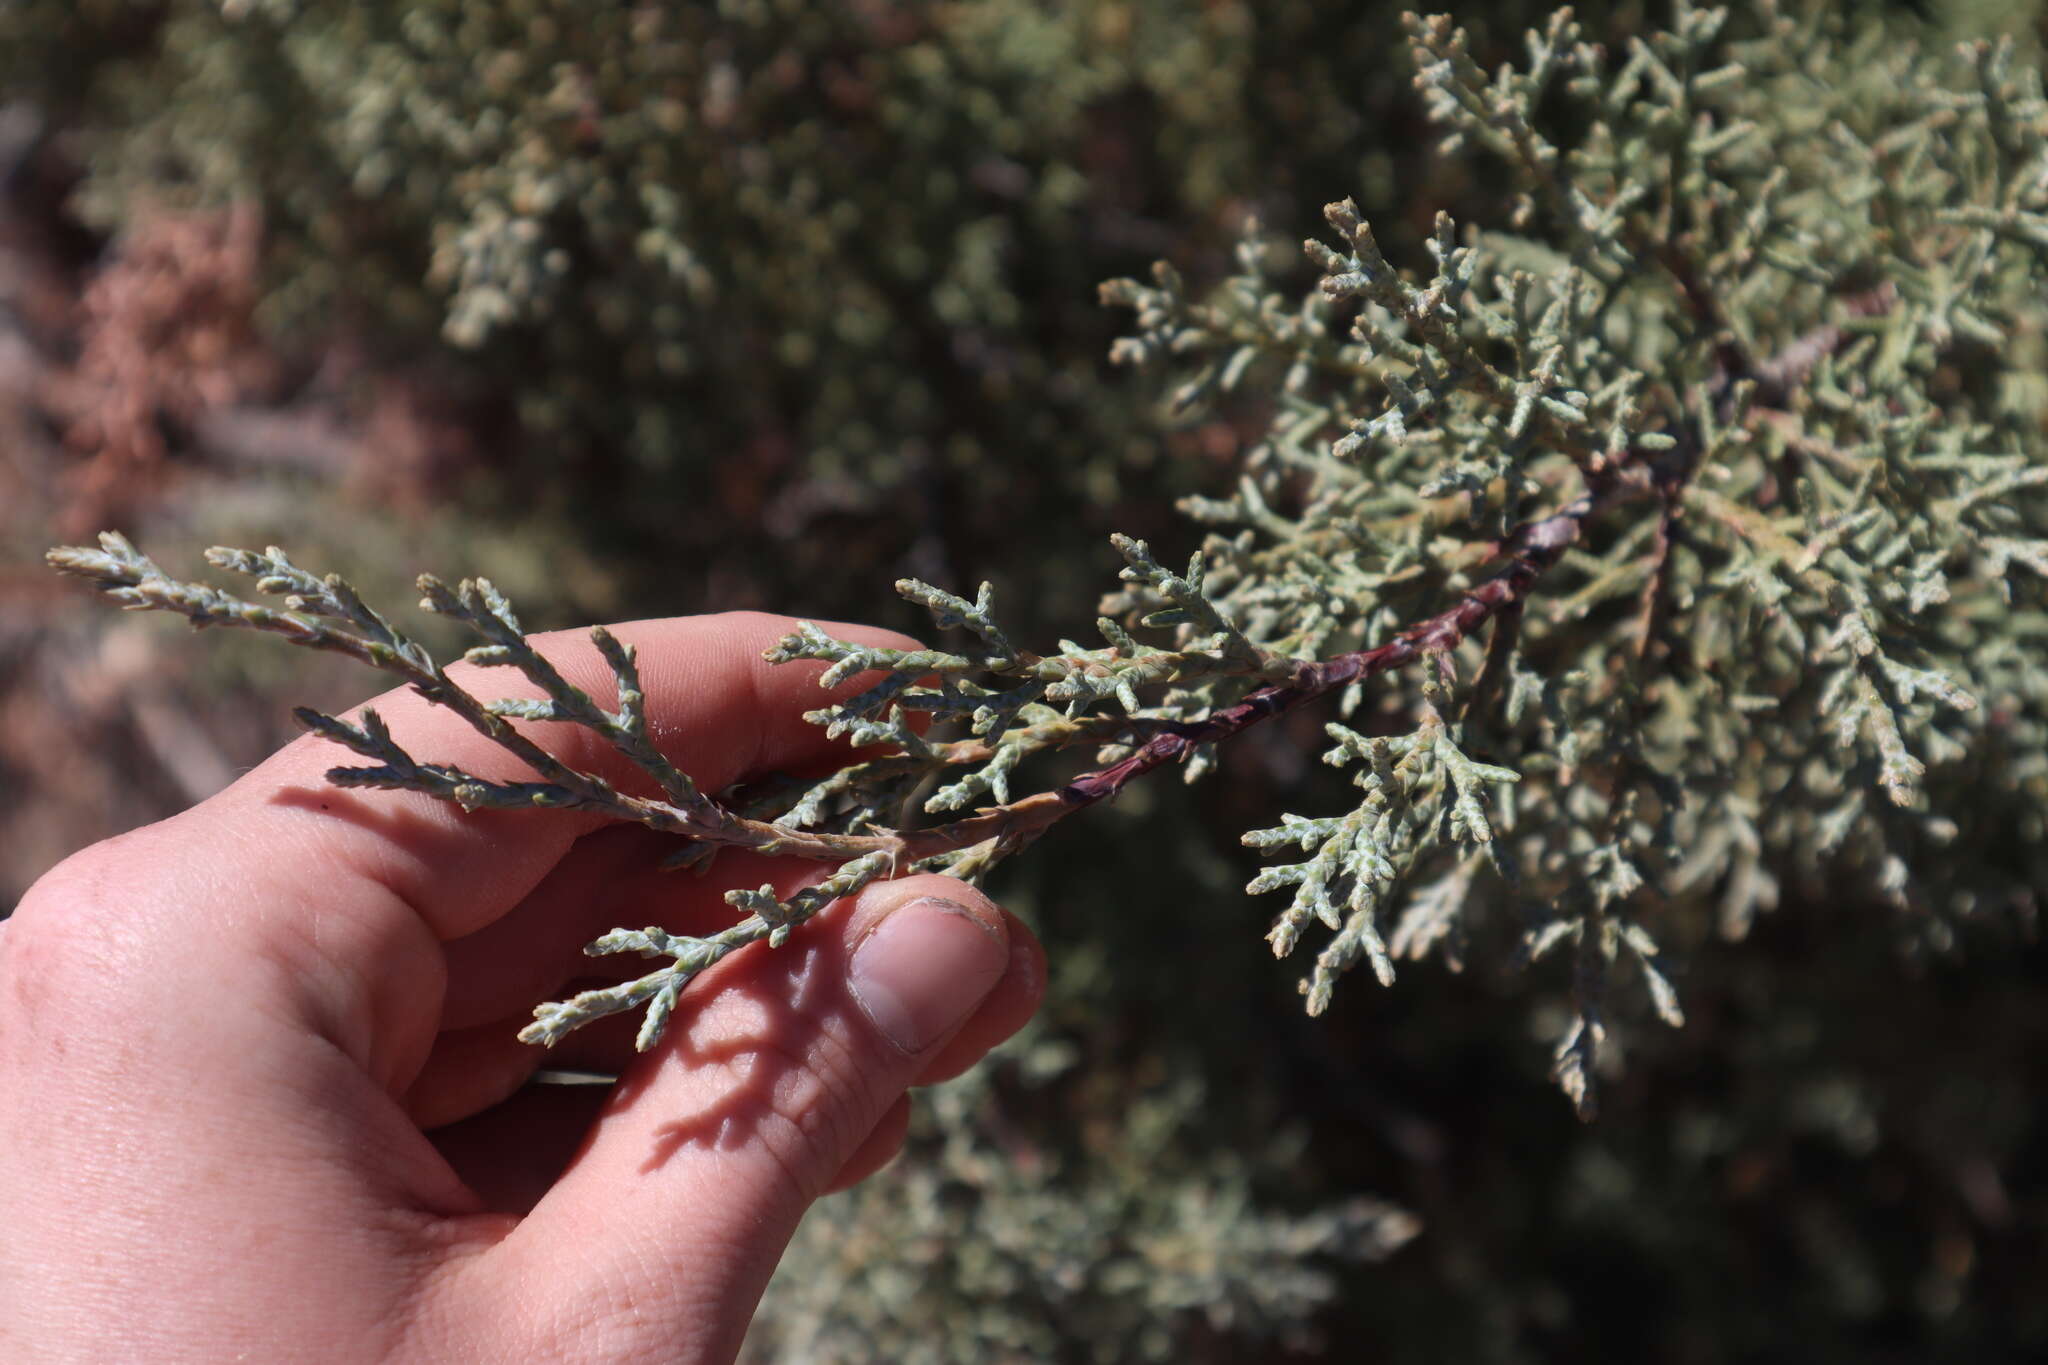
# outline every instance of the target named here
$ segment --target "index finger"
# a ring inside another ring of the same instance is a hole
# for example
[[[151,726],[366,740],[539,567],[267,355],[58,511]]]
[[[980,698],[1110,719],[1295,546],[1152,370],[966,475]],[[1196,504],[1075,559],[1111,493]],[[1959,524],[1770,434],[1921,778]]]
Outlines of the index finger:
[[[351,756],[311,735],[285,748],[190,816],[264,823],[300,850],[332,857],[340,872],[400,898],[444,940],[472,932],[518,903],[579,837],[607,821],[600,812],[463,810],[416,792],[334,789],[323,775]],[[761,654],[796,625],[792,618],[745,612],[630,622],[609,629],[636,650],[650,736],[664,755],[708,793],[768,772],[814,766],[848,750],[802,717],[804,712],[862,688],[857,678],[828,691],[817,686],[824,666],[813,661],[771,666]],[[519,780],[533,777],[524,763],[449,711],[401,688],[371,701],[403,748],[424,762],[448,764],[487,779]],[[519,728],[570,767],[596,774],[623,790],[658,796],[654,782],[590,729],[564,722],[520,723]],[[536,648],[573,684],[607,707],[616,705],[615,678],[585,631],[561,631],[529,637]],[[542,691],[513,669],[454,665],[448,672],[478,696],[542,697]],[[827,628],[841,639],[892,647],[916,645],[892,632],[834,622]]]

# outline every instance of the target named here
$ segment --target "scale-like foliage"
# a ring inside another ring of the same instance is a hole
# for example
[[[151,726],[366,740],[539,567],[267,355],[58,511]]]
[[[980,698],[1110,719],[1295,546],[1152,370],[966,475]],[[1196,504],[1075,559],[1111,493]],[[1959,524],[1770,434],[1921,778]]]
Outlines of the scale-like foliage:
[[[1947,57],[1876,44],[1840,52],[1825,25],[1763,8],[1756,40],[1723,43],[1724,12],[1681,6],[1670,29],[1611,52],[1586,42],[1566,12],[1529,36],[1524,63],[1488,75],[1448,18],[1407,20],[1420,87],[1448,154],[1480,158],[1518,186],[1501,223],[1466,232],[1439,214],[1424,263],[1391,262],[1349,200],[1328,206],[1329,239],[1306,243],[1319,284],[1291,298],[1255,231],[1231,280],[1197,293],[1170,268],[1102,290],[1136,319],[1116,358],[1162,373],[1177,410],[1260,398],[1271,420],[1227,496],[1188,501],[1208,537],[1178,572],[1141,540],[1114,539],[1125,567],[1089,642],[1035,654],[999,625],[988,585],[971,601],[913,579],[897,586],[961,644],[904,652],[850,644],[805,624],[769,657],[827,661],[827,684],[871,674],[872,686],[810,718],[891,755],[727,802],[698,793],[648,742],[631,651],[596,633],[619,681],[619,710],[607,711],[553,673],[490,584],[422,582],[429,606],[480,633],[470,662],[517,668],[549,699],[487,702],[466,691],[337,580],[307,576],[277,552],[212,554],[286,600],[282,612],[168,577],[119,538],[52,556],[123,600],[349,653],[398,676],[528,760],[538,781],[494,784],[402,752],[378,724],[307,714],[306,724],[373,761],[334,780],[423,791],[464,804],[594,808],[696,841],[685,860],[727,844],[834,862],[832,877],[797,897],[734,893],[745,920],[712,940],[620,929],[590,947],[671,959],[641,981],[542,1007],[525,1037],[546,1043],[593,1017],[646,1005],[650,1045],[689,979],[732,949],[786,933],[835,896],[912,868],[976,878],[1065,818],[1168,766],[1199,777],[1225,740],[1324,698],[1343,713],[1328,760],[1355,768],[1364,797],[1350,812],[1291,817],[1245,842],[1301,852],[1251,885],[1294,890],[1268,937],[1284,957],[1318,924],[1330,934],[1303,989],[1314,1014],[1357,962],[1391,983],[1396,958],[1461,952],[1470,921],[1509,912],[1530,962],[1569,947],[1577,1011],[1556,1051],[1558,1082],[1590,1114],[1613,971],[1628,957],[1666,1023],[1683,1019],[1656,942],[1711,912],[1735,934],[1790,881],[1829,881],[1940,919],[2025,901],[2047,880],[2048,690],[2037,665],[2048,563],[2048,480],[2036,355],[2048,237],[2048,102],[2008,47],[1978,45]],[[549,757],[506,718],[583,724],[657,778],[663,799],[632,798]],[[1091,770],[1059,779],[1037,759],[1067,749],[1094,755]],[[894,828],[914,805],[940,821]]]
[[[887,752],[833,773],[706,795],[648,749],[632,657],[605,644],[616,695],[563,690],[489,587],[428,585],[429,602],[479,633],[473,658],[520,674],[526,699],[462,691],[393,623],[277,554],[220,556],[282,601],[235,598],[167,577],[122,542],[59,556],[127,600],[355,655],[493,728],[581,725],[651,773],[635,802],[530,750],[525,780],[480,781],[397,747],[372,719],[301,718],[359,755],[337,777],[498,807],[579,805],[674,832],[684,867],[736,844],[819,858],[832,882],[810,894],[737,893],[733,926],[700,939],[624,927],[591,948],[652,958],[640,981],[542,1008],[531,1038],[637,1007],[650,1041],[718,956],[787,933],[838,889],[920,865],[978,878],[1069,814],[1124,792],[1122,809],[1058,833],[1089,865],[1020,867],[1004,890],[1060,950],[1046,1032],[929,1103],[906,1164],[810,1216],[753,1342],[762,1358],[1233,1359],[1335,1307],[1397,1360],[1785,1352],[1864,1360],[1872,1324],[1986,1358],[2025,1357],[2045,1328],[2028,1306],[2040,1113],[2023,1078],[2041,1039],[2028,954],[1974,951],[2048,886],[2048,738],[2040,667],[2048,535],[2042,439],[2043,112],[2034,71],[1997,45],[1917,52],[1894,34],[1752,3],[1599,49],[1559,19],[1513,61],[1447,22],[1413,22],[1407,53],[1445,152],[1396,151],[1375,64],[1402,46],[1376,7],[1157,0],[949,6],[916,101],[863,125],[813,82],[779,94],[777,50],[843,58],[890,90],[922,50],[860,35],[872,7],[672,6],[675,23],[726,23],[738,48],[672,48],[595,71],[607,135],[642,142],[657,106],[629,93],[661,64],[742,54],[737,122],[668,142],[674,162],[583,164],[580,121],[535,122],[539,65],[437,90],[444,106],[542,130],[453,179],[463,123],[386,123],[306,157],[308,119],[263,116],[477,67],[461,41],[434,48],[434,14],[569,12],[590,19],[561,45],[616,43],[630,13],[501,0],[431,6],[23,0],[0,23],[164,19],[180,100],[125,67],[107,84],[150,109],[125,149],[97,148],[89,193],[101,205],[136,167],[182,166],[207,190],[259,178],[281,241],[274,305],[320,296],[338,270],[432,332],[497,287],[540,283],[486,329],[491,364],[547,331],[511,375],[539,428],[590,418],[632,427],[645,451],[754,469],[735,411],[782,413],[879,543],[892,516],[981,543],[1002,600],[923,557],[901,593],[936,627],[931,651],[871,652],[805,628],[781,648],[866,684],[815,719]],[[1047,128],[1113,139],[1156,117],[1161,164],[1206,188],[1141,200],[1188,232],[1143,242],[1183,267],[1108,286],[1139,383],[1093,384],[1059,300],[1113,234]],[[1153,391],[1210,463],[1184,532],[1123,503],[1148,542],[1034,557],[1073,491],[1071,451],[1117,459],[1139,399]],[[1309,190],[1357,193],[1302,255],[1249,230],[1226,280],[1188,206],[1245,202],[1239,94],[1256,86],[1296,120],[1252,158],[1269,218]],[[641,173],[690,187],[680,242],[718,285],[701,311],[672,251],[621,260]],[[1223,797],[1255,851],[1200,849],[1201,828],[1162,829],[1145,775],[1244,779]],[[1580,1110],[1605,1086],[1610,1117],[1577,1144],[1527,1072],[1484,1055],[1526,1010]],[[866,552],[768,526],[778,578],[843,612]],[[535,234],[454,234],[508,183],[508,168],[584,177]],[[995,537],[899,495],[891,461],[939,438]],[[294,24],[300,57],[403,8],[424,15],[383,65],[247,61]],[[325,229],[368,221],[335,186],[390,148],[403,148],[374,220],[401,229],[369,260]],[[1369,1274],[1333,1275],[1415,1230],[1355,1189],[1388,1188],[1430,1222],[1424,1246]],[[996,143],[1034,177],[1014,201],[967,174]],[[1092,612],[1062,587],[1122,563],[1125,581]],[[1894,966],[1900,944],[1945,947],[1971,917],[1971,955]],[[1124,78],[1068,60],[1085,49],[1159,98],[1091,106]],[[1258,1013],[1297,976],[1314,1022]],[[463,267],[419,295],[430,235]],[[757,192],[742,202],[696,191],[733,166]],[[1339,1141],[1265,1147],[1294,1118]],[[1657,1063],[1612,1084],[1636,1031]],[[783,191],[831,202],[829,222],[791,212]],[[905,326],[929,300],[951,330]],[[1069,607],[1074,643],[1036,624]],[[570,276],[533,275],[566,242]]]

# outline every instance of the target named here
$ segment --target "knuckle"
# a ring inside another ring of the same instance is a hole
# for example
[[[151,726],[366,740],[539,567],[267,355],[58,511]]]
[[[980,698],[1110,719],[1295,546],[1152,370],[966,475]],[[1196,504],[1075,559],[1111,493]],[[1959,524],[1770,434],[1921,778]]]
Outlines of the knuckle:
[[[114,837],[76,852],[45,873],[24,894],[8,923],[6,954],[10,972],[30,960],[40,971],[58,968],[73,959],[95,957],[108,950],[120,907],[135,900],[131,868],[148,837],[143,830]]]

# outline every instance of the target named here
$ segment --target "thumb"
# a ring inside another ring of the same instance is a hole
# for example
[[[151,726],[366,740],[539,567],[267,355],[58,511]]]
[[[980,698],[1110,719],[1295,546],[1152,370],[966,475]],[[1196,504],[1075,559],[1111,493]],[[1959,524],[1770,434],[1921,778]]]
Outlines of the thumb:
[[[660,1046],[628,1073],[577,1159],[522,1223],[483,1259],[499,1261],[483,1282],[503,1287],[523,1324],[491,1312],[487,1334],[511,1328],[527,1339],[501,1343],[511,1358],[634,1358],[731,1360],[760,1295],[804,1211],[861,1150],[914,1083],[984,1004],[1036,949],[1013,940],[1004,914],[972,888],[948,877],[917,876],[879,884],[817,916],[780,949],[751,948],[728,958],[693,987]]]

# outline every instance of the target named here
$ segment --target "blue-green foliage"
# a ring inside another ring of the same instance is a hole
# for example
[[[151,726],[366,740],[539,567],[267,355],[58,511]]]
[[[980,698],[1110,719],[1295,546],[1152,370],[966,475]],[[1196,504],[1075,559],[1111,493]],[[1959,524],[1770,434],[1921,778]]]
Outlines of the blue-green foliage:
[[[810,605],[870,602],[913,548],[906,593],[950,633],[880,689],[820,720],[907,749],[880,777],[942,821],[1058,785],[1057,749],[1113,765],[1167,725],[1199,726],[1303,662],[1369,649],[1434,620],[1524,556],[1532,573],[1478,620],[1240,740],[1195,749],[1182,771],[1230,774],[1209,812],[1141,785],[1054,835],[1002,885],[1037,908],[1064,970],[1051,1034],[945,1105],[916,1162],[817,1223],[767,1307],[759,1349],[786,1358],[1243,1358],[1249,1336],[1295,1341],[1318,1314],[1392,1359],[1870,1357],[1878,1337],[1988,1359],[2048,1342],[2026,1264],[2039,1249],[2038,948],[2017,948],[2048,882],[2043,331],[2044,107],[2027,48],[1915,46],[1896,30],[1768,4],[1596,22],[1487,41],[1361,7],[1195,3],[610,6],[180,1],[13,7],[17,59],[127,13],[130,48],[80,78],[94,158],[85,202],[117,221],[137,188],[261,199],[278,239],[272,318],[305,329],[347,299],[396,337],[439,336],[505,377],[548,456],[603,457],[613,484],[568,472],[601,527],[675,534],[677,493],[710,490],[778,548],[764,563]],[[1201,488],[1179,526],[1137,495],[1105,517],[1119,471],[1157,459],[1144,427],[1156,393]],[[770,803],[785,828],[844,835],[885,808],[839,778]],[[1156,253],[1180,264],[1108,289],[1128,333],[1114,353],[1158,381],[1102,380],[1085,288]],[[1098,521],[1141,534],[1093,632],[1072,584],[1108,578],[1114,552],[1066,536]],[[1039,656],[989,596],[952,596],[987,568],[1024,615],[1084,636]],[[1334,1277],[1412,1229],[1354,1190],[1385,1188],[1423,1217],[1424,1241],[1366,1276]],[[1315,237],[1306,260],[1255,230],[1225,259],[1246,206]],[[855,511],[873,543],[816,535],[817,508]],[[1542,1075],[1551,1074],[1601,1126],[1576,1136]],[[906,701],[971,732],[913,739]],[[1253,1132],[1299,1121],[1308,1146],[1261,1151]],[[1257,950],[1260,931],[1320,960],[1281,968]],[[1270,867],[1217,851],[1249,826]],[[849,662],[823,631],[787,652]]]

